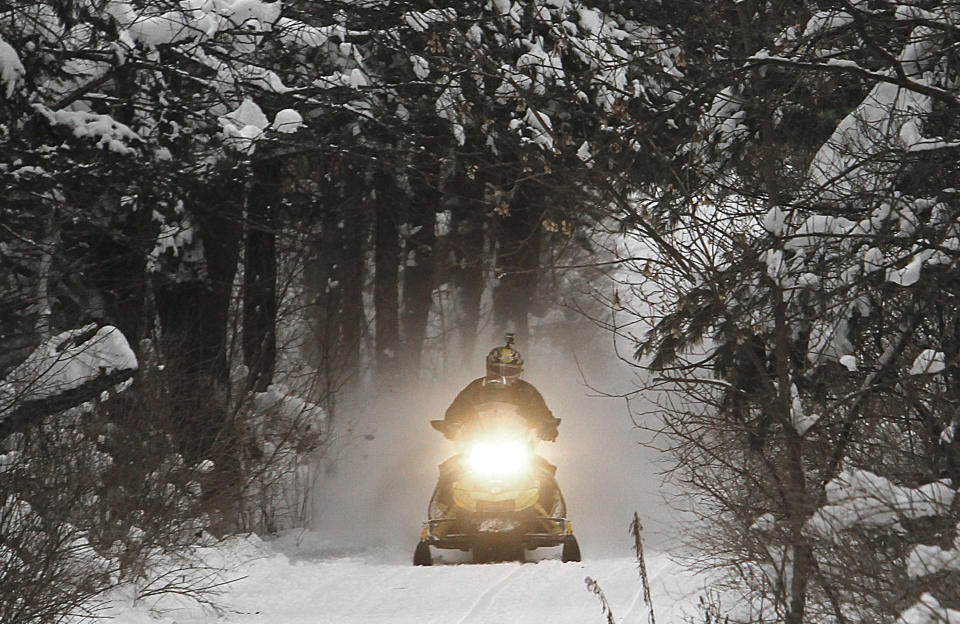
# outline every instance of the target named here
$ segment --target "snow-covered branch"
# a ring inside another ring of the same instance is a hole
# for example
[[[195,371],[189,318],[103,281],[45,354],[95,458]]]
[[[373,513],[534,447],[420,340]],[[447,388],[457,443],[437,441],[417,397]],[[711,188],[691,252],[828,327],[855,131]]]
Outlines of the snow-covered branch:
[[[888,479],[865,470],[845,470],[825,486],[826,502],[807,523],[806,530],[815,535],[829,536],[850,528],[861,526],[884,528],[900,528],[905,521],[941,516],[949,511],[957,492],[947,481],[939,481],[917,487],[908,487],[897,485]]]
[[[24,420],[37,418],[59,412],[99,396],[103,392],[131,378],[138,369],[137,359],[121,332],[113,326],[90,326],[57,334],[41,344],[0,382],[0,428],[6,432],[22,425]]]
[[[945,104],[953,109],[960,108],[960,97],[956,92],[934,86],[921,80],[911,78],[905,74],[898,72],[868,70],[855,62],[836,59],[821,61],[808,61],[799,59],[763,54],[748,58],[745,68],[776,66],[807,71],[838,73],[848,74],[862,78],[866,80],[889,84],[925,95]]]

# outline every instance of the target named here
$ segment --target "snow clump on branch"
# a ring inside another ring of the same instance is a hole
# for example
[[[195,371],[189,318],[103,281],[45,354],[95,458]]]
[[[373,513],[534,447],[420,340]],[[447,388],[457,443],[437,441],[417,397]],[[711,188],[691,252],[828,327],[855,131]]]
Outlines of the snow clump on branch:
[[[48,339],[39,346],[0,383],[0,421],[7,411],[27,401],[35,401],[57,396],[76,389],[93,380],[121,371],[135,371],[138,367],[137,359],[122,333],[114,326],[104,326],[98,329],[88,338],[84,337],[95,329],[95,324],[61,333]]]
[[[909,374],[911,375],[934,374],[941,372],[946,368],[944,353],[933,349],[926,349],[917,356],[912,365]]]
[[[0,36],[0,86],[5,87],[5,94],[7,98],[11,97],[18,83],[25,73],[25,69],[18,55],[12,46]]]
[[[127,20],[120,20],[134,41],[150,48],[165,44],[200,38],[212,38],[220,32],[243,27],[253,33],[270,30],[280,17],[281,2],[262,2],[258,0],[237,0],[233,2],[225,0],[185,0],[180,3],[182,10],[170,11],[156,16],[138,17],[128,2],[114,2],[114,16],[127,17]]]
[[[897,485],[884,477],[865,470],[846,469],[826,485],[827,504],[816,512],[806,524],[805,530],[812,535],[829,536],[839,531],[859,526],[886,527],[899,528],[902,521],[945,515],[952,505],[956,492],[947,481],[938,481],[915,488]]]

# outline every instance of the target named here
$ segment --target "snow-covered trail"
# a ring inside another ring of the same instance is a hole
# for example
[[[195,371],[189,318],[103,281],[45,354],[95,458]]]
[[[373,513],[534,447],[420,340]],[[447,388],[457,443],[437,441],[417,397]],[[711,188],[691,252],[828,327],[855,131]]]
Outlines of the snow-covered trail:
[[[528,563],[466,564],[462,563],[419,567],[395,559],[401,553],[378,551],[343,557],[327,557],[309,544],[296,545],[290,537],[264,544],[255,538],[237,539],[233,545],[221,545],[207,553],[207,561],[227,566],[236,581],[227,585],[216,601],[222,607],[219,612],[190,605],[175,606],[168,598],[156,604],[148,601],[114,614],[120,624],[281,624],[505,624],[514,622],[526,624],[606,623],[599,598],[586,588],[585,578],[597,580],[618,624],[645,624],[649,620],[635,561],[627,557],[570,563],[549,559]],[[653,555],[647,562],[657,620],[660,624],[682,623],[684,614],[693,614],[700,587],[665,556]],[[159,620],[147,620],[146,614],[152,606],[162,615]]]
[[[607,623],[600,599],[585,586],[587,576],[599,584],[618,624],[645,624],[648,616],[628,528],[634,512],[640,513],[648,552],[647,563],[657,624],[682,624],[684,614],[693,615],[704,586],[661,552],[676,544],[676,519],[663,500],[655,452],[638,444],[639,436],[621,400],[598,398],[584,385],[571,355],[561,352],[530,352],[528,377],[541,391],[555,414],[563,419],[557,442],[539,447],[546,458],[558,466],[558,476],[585,561],[561,564],[558,548],[536,550],[536,563],[461,564],[462,554],[434,550],[434,556],[446,564],[414,568],[412,558],[439,465],[453,449],[428,423],[439,417],[456,392],[480,371],[465,370],[417,388],[380,387],[343,406],[337,430],[341,436],[318,471],[315,515],[310,532],[290,532],[264,543],[255,537],[236,538],[201,551],[203,561],[234,579],[216,599],[218,610],[203,609],[165,597],[158,605],[144,600],[120,614],[118,624],[159,624],[146,615],[153,606],[162,624],[506,624]],[[609,385],[630,389],[630,376],[602,358],[592,361],[578,360]]]

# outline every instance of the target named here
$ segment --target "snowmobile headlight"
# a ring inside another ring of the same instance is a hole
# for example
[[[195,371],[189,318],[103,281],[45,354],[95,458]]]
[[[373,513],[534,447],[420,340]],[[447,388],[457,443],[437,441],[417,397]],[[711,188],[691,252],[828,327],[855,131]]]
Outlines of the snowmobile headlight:
[[[486,477],[494,477],[505,478],[517,475],[526,467],[529,459],[529,451],[526,445],[518,441],[505,441],[501,442],[481,442],[474,445],[469,449],[467,456],[468,465],[474,472]]]

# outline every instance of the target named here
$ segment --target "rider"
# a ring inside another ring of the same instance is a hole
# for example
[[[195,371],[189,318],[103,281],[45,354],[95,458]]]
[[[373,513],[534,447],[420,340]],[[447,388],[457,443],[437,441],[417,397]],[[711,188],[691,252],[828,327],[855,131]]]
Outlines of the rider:
[[[553,416],[542,396],[532,384],[520,379],[523,368],[523,360],[520,354],[514,347],[514,335],[507,332],[504,346],[492,349],[486,359],[486,375],[471,382],[456,397],[446,411],[444,421],[433,421],[433,425],[449,439],[456,439],[459,429],[465,424],[477,416],[479,410],[484,404],[500,402],[516,405],[519,413],[529,423],[541,440],[554,441],[558,434],[558,425],[562,420]],[[439,502],[443,509],[448,509],[452,501],[452,481],[456,478],[457,468],[456,457],[440,465]],[[548,476],[541,488],[541,498],[543,506],[548,506],[557,492],[556,484],[552,476],[556,468],[538,456],[537,461]]]
[[[492,349],[486,359],[486,375],[473,381],[458,394],[445,412],[443,432],[448,439],[455,439],[457,429],[475,416],[479,407],[487,403],[502,402],[516,405],[521,416],[529,422],[542,440],[554,441],[557,437],[560,420],[552,415],[541,395],[533,385],[520,378],[523,368],[523,360],[519,352],[513,347],[514,335],[507,332],[504,346]]]

